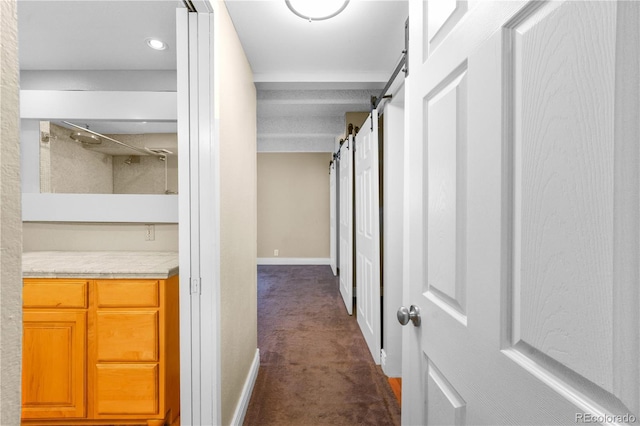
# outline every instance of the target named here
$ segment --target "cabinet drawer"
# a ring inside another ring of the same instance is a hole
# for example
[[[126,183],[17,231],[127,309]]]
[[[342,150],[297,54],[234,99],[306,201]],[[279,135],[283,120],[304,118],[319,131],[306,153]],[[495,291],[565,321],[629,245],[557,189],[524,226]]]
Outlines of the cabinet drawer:
[[[97,313],[96,321],[97,357],[98,361],[157,361],[159,357],[159,328],[157,311],[144,311],[140,312],[130,311],[108,311]]]
[[[44,279],[25,279],[23,287],[23,307],[28,308],[87,308],[87,294],[88,282],[84,280]]]
[[[98,307],[155,307],[159,306],[159,280],[98,280],[96,283]]]
[[[159,373],[157,364],[137,364],[133,365],[123,364],[96,365],[96,377],[97,383],[95,395],[95,403],[97,415],[132,414],[157,414],[159,410]]]

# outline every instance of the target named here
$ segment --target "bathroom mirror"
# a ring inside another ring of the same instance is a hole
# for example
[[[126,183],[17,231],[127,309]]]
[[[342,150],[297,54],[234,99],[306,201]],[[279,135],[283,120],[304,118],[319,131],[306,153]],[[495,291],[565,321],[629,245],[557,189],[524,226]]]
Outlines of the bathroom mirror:
[[[177,134],[177,122],[115,121],[84,120],[80,123],[69,120],[39,121],[39,150],[40,192],[45,193],[116,194],[177,194],[178,188]]]
[[[21,94],[21,127],[23,202],[23,221],[178,223],[178,183],[176,119],[176,92],[131,92],[51,91],[23,90]]]

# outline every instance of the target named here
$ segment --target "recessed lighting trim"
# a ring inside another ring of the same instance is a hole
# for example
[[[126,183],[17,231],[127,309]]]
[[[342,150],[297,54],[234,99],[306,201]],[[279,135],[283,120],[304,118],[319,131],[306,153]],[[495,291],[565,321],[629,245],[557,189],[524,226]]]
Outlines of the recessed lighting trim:
[[[155,50],[164,50],[167,48],[167,44],[161,40],[153,38],[147,38],[145,41],[149,47]]]
[[[315,21],[327,20],[341,13],[347,6],[350,0],[318,0],[314,1],[306,0],[285,0],[287,7],[296,15],[310,22]]]

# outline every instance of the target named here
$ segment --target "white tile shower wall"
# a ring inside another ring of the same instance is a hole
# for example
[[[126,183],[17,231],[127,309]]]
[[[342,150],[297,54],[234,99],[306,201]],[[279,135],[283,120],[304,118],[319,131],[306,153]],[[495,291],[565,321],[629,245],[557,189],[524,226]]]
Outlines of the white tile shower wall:
[[[131,135],[109,135],[120,141],[139,148],[157,148],[166,149],[175,154],[167,157],[167,167],[166,188],[165,187],[165,163],[154,156],[140,156],[140,162],[128,164],[124,162],[129,156],[114,156],[113,171],[114,193],[123,194],[165,194],[165,189],[173,193],[177,193],[178,184],[177,155],[177,134],[133,134]]]
[[[50,179],[51,193],[85,193],[92,194],[113,193],[113,185],[112,160],[111,156],[85,149],[81,144],[70,139],[71,130],[51,123],[50,160],[51,175]]]

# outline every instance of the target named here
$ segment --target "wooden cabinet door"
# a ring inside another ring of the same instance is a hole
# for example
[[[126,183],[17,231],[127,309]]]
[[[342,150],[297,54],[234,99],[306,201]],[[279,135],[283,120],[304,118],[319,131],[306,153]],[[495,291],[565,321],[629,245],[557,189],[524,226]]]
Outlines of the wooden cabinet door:
[[[86,311],[34,311],[24,310],[23,317],[22,406],[22,417],[26,419],[49,418],[80,418],[86,416],[85,396],[86,378],[85,374],[86,344]]]

